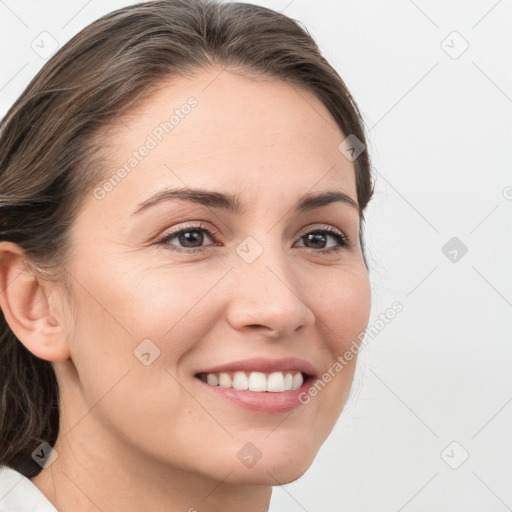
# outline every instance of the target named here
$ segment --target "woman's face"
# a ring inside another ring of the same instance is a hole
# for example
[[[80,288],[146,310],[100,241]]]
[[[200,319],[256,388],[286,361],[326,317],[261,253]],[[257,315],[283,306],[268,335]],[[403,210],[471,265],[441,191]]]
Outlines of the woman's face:
[[[345,137],[324,105],[310,93],[279,81],[254,80],[219,70],[198,73],[193,80],[173,79],[101,140],[108,148],[110,185],[103,181],[85,198],[84,207],[72,228],[72,303],[68,336],[71,361],[56,363],[63,404],[61,432],[87,443],[91,460],[121,456],[124,464],[173,466],[217,479],[274,485],[295,480],[306,470],[341,413],[353,379],[355,357],[340,369],[335,364],[367,326],[370,307],[369,282],[358,239],[359,219],[357,208],[343,200],[303,202],[306,198],[337,191],[357,202],[354,166],[337,148]],[[186,190],[188,197],[172,197],[150,204],[152,196],[165,190]],[[313,398],[306,390],[331,368],[331,378]],[[239,390],[222,386],[245,387],[244,373],[251,387],[269,385],[274,391]],[[310,374],[302,386],[296,372]],[[300,389],[281,392],[284,383]]]

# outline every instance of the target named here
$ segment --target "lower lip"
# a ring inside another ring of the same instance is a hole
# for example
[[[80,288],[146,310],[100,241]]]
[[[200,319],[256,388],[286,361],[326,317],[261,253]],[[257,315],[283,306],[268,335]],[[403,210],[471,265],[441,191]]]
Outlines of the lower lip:
[[[288,412],[303,404],[299,400],[299,396],[309,388],[312,377],[308,377],[300,388],[294,390],[279,392],[255,392],[247,390],[237,390],[233,388],[224,388],[220,386],[213,386],[206,383],[198,378],[195,378],[205,389],[222,399],[229,401],[251,411],[267,414],[278,414]]]

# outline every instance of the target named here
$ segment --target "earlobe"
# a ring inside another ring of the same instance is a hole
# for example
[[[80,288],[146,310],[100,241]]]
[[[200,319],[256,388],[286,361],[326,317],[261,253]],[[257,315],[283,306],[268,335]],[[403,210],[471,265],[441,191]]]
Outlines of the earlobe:
[[[26,263],[22,249],[14,243],[2,241],[0,245],[0,307],[9,326],[20,342],[32,353],[39,358],[51,361],[62,361],[68,359],[70,355],[63,326],[65,325],[59,316],[48,292],[50,288],[49,283],[37,276]]]

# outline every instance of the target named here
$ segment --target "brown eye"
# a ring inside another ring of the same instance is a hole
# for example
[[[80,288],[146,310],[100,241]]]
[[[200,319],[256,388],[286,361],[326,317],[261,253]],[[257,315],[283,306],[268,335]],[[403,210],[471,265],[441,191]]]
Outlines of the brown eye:
[[[188,226],[165,235],[156,243],[167,246],[172,250],[180,252],[199,252],[211,244],[216,233],[200,225],[198,226]],[[204,245],[208,240],[210,238],[210,244]]]
[[[304,240],[304,247],[316,250],[316,252],[324,253],[335,252],[349,245],[349,241],[347,237],[337,230],[332,228],[324,228],[322,229],[315,229],[301,236],[300,240]],[[327,246],[329,238],[336,240],[334,245]]]
[[[191,248],[196,248],[202,246],[205,236],[203,230],[183,230],[167,238],[167,242],[175,238],[176,238],[182,247]]]

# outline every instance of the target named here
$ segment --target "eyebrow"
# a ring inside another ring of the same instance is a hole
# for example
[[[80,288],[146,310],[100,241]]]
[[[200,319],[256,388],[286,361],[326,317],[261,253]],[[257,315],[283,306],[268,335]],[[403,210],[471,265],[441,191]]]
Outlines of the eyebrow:
[[[141,203],[131,215],[135,215],[157,204],[174,199],[178,199],[188,201],[208,207],[228,210],[237,213],[243,213],[244,209],[240,199],[236,196],[208,190],[185,188],[187,189],[163,189]],[[339,202],[347,205],[355,209],[359,212],[359,206],[357,202],[344,192],[338,191],[328,191],[315,194],[314,193],[306,194],[297,201],[294,209],[298,212],[304,212],[323,207],[335,202]]]

